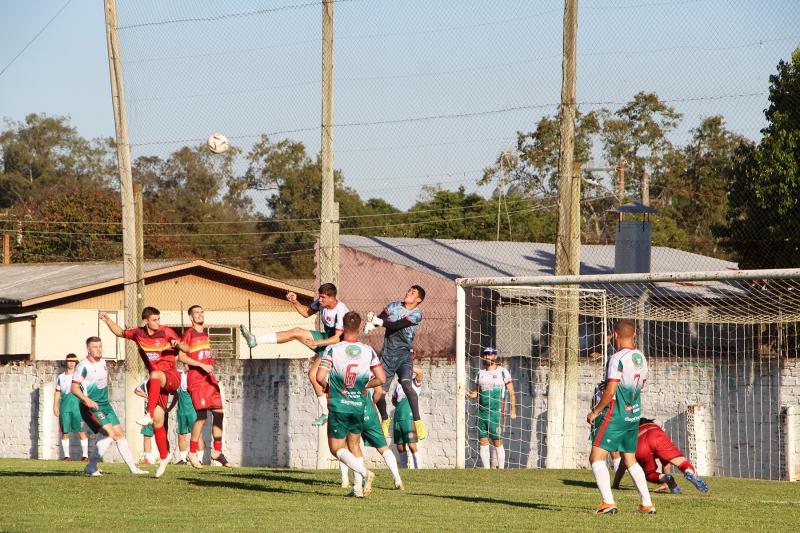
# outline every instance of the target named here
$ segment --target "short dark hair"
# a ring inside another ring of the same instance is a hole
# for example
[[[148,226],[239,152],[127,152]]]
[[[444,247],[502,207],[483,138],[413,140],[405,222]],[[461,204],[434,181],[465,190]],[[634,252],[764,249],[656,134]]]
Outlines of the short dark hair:
[[[344,329],[350,331],[357,331],[360,326],[362,321],[361,317],[356,311],[350,311],[344,315],[343,320]]]
[[[90,336],[90,337],[86,339],[86,343],[87,347],[90,343],[97,342],[102,342],[101,338],[97,336]]]
[[[619,334],[625,337],[633,337],[636,332],[636,328],[635,324],[632,320],[626,319],[622,319],[615,324],[614,331]]]
[[[319,286],[318,292],[319,294],[329,296],[337,296],[337,290],[336,286],[332,283],[325,283]]]
[[[77,361],[78,359],[77,355],[74,353],[71,353],[67,354],[65,359],[68,361],[70,360],[74,360]],[[88,345],[88,342],[87,343]]]
[[[193,310],[196,308],[201,308],[202,310],[202,306],[198,305],[199,304],[194,304],[188,308],[187,313],[189,315],[191,315]]]
[[[421,300],[422,301],[424,301],[425,297],[425,291],[421,286],[417,285],[413,285],[409,288],[416,290],[418,293]]]
[[[141,318],[145,320],[154,315],[161,315],[160,311],[156,308],[151,306],[146,306],[148,307],[143,308],[141,316]]]

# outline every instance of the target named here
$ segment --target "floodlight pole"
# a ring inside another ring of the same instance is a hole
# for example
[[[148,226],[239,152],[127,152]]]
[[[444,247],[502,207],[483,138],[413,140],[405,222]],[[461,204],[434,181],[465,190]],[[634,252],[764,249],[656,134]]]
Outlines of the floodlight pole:
[[[333,57],[334,32],[333,21],[334,0],[322,0],[322,67],[321,172],[322,176],[320,222],[319,257],[319,283],[332,283],[339,286],[339,219],[338,206],[334,197],[334,172],[333,168],[334,150],[333,137],[334,129],[333,118],[334,90]],[[325,426],[318,427],[318,443],[317,468],[330,468]]]
[[[105,27],[114,119],[122,211],[124,300],[125,304],[124,321],[126,327],[134,327],[139,324],[137,310],[144,297],[143,288],[138,286],[137,272],[142,268],[137,263],[137,236],[135,218],[135,205],[132,181],[131,161],[124,93],[124,87],[118,31],[116,4],[115,0],[104,0]],[[141,413],[141,401],[133,392],[140,378],[141,366],[135,346],[131,343],[125,343],[125,435],[132,436],[138,434],[138,427],[134,421]],[[135,456],[139,455],[141,439],[132,438],[128,441]]]
[[[555,256],[555,275],[578,275],[580,266],[580,168],[574,164],[576,102],[576,68],[577,0],[565,0],[563,31],[562,90],[560,117],[560,149],[558,195],[558,225]],[[576,295],[565,295],[556,310],[555,331],[552,337],[548,394],[548,433],[546,467],[551,468],[575,468],[575,453],[578,364],[578,301]]]

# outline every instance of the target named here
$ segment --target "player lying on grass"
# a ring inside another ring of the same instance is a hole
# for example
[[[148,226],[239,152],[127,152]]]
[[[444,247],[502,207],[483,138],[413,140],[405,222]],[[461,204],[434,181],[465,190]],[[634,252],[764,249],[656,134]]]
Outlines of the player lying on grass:
[[[280,344],[296,340],[303,343],[316,352],[308,373],[308,377],[316,394],[321,412],[320,416],[314,420],[313,425],[318,426],[324,424],[328,416],[328,400],[316,379],[317,370],[320,363],[320,356],[327,347],[340,341],[343,329],[342,321],[345,314],[349,311],[346,305],[337,298],[337,287],[331,283],[325,283],[318,288],[318,298],[307,306],[298,301],[296,293],[288,291],[286,298],[304,318],[319,313],[323,331],[311,330],[297,327],[285,331],[270,332],[257,336],[251,333],[245,325],[240,325],[240,329],[250,348],[254,348],[259,344]]]
[[[132,474],[148,474],[148,472],[137,467],[117,416],[109,401],[108,388],[108,375],[105,361],[102,357],[102,342],[99,337],[93,336],[86,340],[87,356],[76,367],[71,386],[71,392],[81,401],[80,410],[83,420],[94,433],[104,435],[98,438],[95,449],[90,456],[84,472],[93,476],[99,476],[103,474],[97,465],[113,442],[116,442],[118,451]]]
[[[641,391],[648,377],[648,366],[643,353],[635,347],[635,326],[631,320],[621,320],[614,326],[613,338],[617,352],[609,359],[606,382],[600,402],[587,414],[586,420],[592,427],[592,448],[590,454],[590,462],[602,500],[595,514],[614,514],[618,512],[611,489],[610,475],[605,463],[609,452],[620,451],[623,455],[623,462],[630,473],[641,499],[638,513],[655,514],[656,510],[652,503],[643,469],[636,461],[635,453],[637,448],[639,420],[641,416]]]
[[[210,410],[212,417],[212,427],[213,449],[210,457],[225,467],[234,467],[222,452],[223,423],[224,415],[221,391],[218,380],[214,373],[214,358],[208,335],[204,327],[204,309],[198,305],[192,305],[188,310],[192,326],[184,332],[182,343],[188,346],[189,352],[180,352],[178,358],[188,369],[187,376],[187,384],[190,400],[196,412],[196,419],[192,427],[187,460],[195,468],[202,469],[202,463],[196,453],[203,451],[200,446],[202,431]]]
[[[489,443],[491,438],[496,465],[499,469],[503,469],[505,464],[505,452],[502,441],[505,419],[505,406],[507,393],[510,406],[510,415],[511,419],[516,419],[516,407],[514,386],[509,371],[497,363],[497,350],[491,347],[487,347],[482,350],[482,362],[484,366],[476,375],[473,381],[473,388],[468,397],[479,399],[477,417],[479,445],[479,452],[484,469],[490,468],[491,458]]]
[[[373,348],[357,341],[361,318],[356,312],[348,312],[343,318],[343,335],[344,341],[329,347],[324,353],[316,375],[317,381],[323,390],[329,390],[329,415],[327,432],[330,452],[355,473],[353,494],[357,497],[363,497],[370,493],[375,474],[366,469],[360,447],[360,441],[365,425],[364,419],[367,397],[366,390],[381,386],[387,379]],[[363,479],[367,482],[362,486]]]
[[[180,376],[177,370],[176,361],[177,350],[189,351],[188,347],[180,344],[180,339],[174,330],[160,324],[160,310],[148,306],[142,310],[143,327],[124,329],[117,324],[104,312],[99,312],[99,318],[107,325],[114,335],[135,342],[149,375],[147,390],[148,413],[135,422],[143,426],[153,424],[154,435],[160,456],[160,460],[155,476],[160,479],[171,460],[166,429],[164,423],[169,393],[175,394],[180,386]]]
[[[635,455],[637,462],[644,470],[646,478],[649,482],[662,485],[655,492],[668,490],[674,493],[681,493],[680,489],[672,475],[666,472],[666,468],[671,464],[682,471],[687,481],[691,483],[702,493],[708,492],[708,486],[698,475],[695,468],[664,431],[651,419],[641,418],[639,428],[637,449]],[[616,472],[612,488],[618,488],[626,468],[622,465]],[[662,474],[657,471],[656,458],[660,462],[665,472]]]
[[[403,387],[396,386],[392,396],[392,402],[395,407],[393,425],[393,439],[400,457],[400,465],[405,468],[414,469],[423,468],[422,456],[417,443],[417,437],[414,429],[412,412]],[[421,393],[421,388],[424,376],[421,367],[414,366],[413,372],[412,386],[419,397]]]
[[[381,352],[380,360],[387,377],[384,387],[375,391],[376,404],[382,419],[382,428],[387,439],[391,422],[387,412],[386,395],[396,374],[400,385],[404,390],[410,404],[417,438],[421,440],[426,438],[427,432],[419,411],[418,397],[411,384],[414,354],[413,341],[422,319],[422,314],[419,307],[425,298],[425,292],[422,287],[415,285],[408,289],[402,301],[390,302],[378,316],[368,312],[364,332],[368,333],[377,327],[385,328],[384,343]]]
[[[67,370],[58,375],[56,382],[53,410],[55,417],[59,419],[62,434],[61,445],[64,461],[70,461],[70,443],[69,436],[70,432],[79,434],[83,462],[88,462],[88,440],[80,412],[78,398],[70,392],[74,371],[78,363],[77,354],[71,353],[66,356]]]

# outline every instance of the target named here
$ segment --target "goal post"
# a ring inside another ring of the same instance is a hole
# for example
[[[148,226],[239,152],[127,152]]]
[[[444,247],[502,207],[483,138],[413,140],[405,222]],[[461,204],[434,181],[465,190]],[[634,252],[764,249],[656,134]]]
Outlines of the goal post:
[[[456,406],[456,467],[483,466],[477,449],[477,401],[469,398],[470,383],[479,368],[481,347],[491,345],[499,350],[501,364],[509,370],[516,390],[517,419],[510,420],[506,409],[503,436],[507,467],[575,468],[588,466],[589,428],[584,415],[590,410],[594,386],[603,379],[610,332],[617,319],[631,319],[637,324],[637,344],[647,356],[652,372],[643,393],[643,416],[655,419],[686,454],[703,455],[689,458],[705,467],[704,474],[784,480],[800,459],[795,417],[785,416],[800,407],[800,358],[798,354],[798,326],[800,322],[800,269],[484,278],[457,279]],[[556,349],[568,355],[550,357]]]

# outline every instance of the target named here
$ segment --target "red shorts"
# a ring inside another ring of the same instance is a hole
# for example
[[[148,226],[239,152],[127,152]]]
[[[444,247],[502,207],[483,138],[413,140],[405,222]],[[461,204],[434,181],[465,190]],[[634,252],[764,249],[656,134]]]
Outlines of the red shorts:
[[[675,445],[664,431],[660,428],[654,427],[640,436],[638,440],[636,455],[636,460],[647,474],[658,471],[655,459],[657,458],[664,466],[673,459],[684,455]]]
[[[191,396],[194,407],[197,411],[209,409],[223,409],[222,400],[217,379],[211,374],[190,370],[187,378],[188,390]]]
[[[166,411],[168,404],[168,398],[169,394],[176,393],[180,387],[181,379],[179,372],[175,369],[171,369],[167,370],[160,370],[165,374],[166,380],[166,385],[161,387],[161,393],[159,397],[158,404]]]

